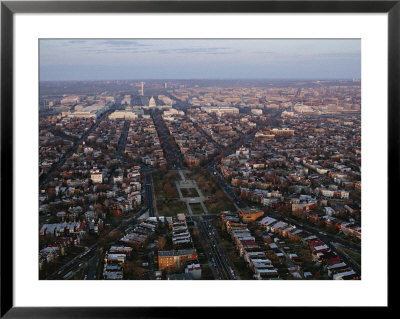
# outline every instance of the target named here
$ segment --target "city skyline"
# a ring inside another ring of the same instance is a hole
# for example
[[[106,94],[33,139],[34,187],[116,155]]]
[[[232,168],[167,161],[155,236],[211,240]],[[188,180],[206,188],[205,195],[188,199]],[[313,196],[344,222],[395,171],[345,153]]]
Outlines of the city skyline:
[[[179,81],[148,81],[44,82],[40,84],[39,115],[39,280],[361,280],[361,82],[352,80],[308,81]]]
[[[320,79],[349,79],[361,77],[361,39],[41,39],[39,43],[40,73],[40,81],[75,81],[161,79]]]

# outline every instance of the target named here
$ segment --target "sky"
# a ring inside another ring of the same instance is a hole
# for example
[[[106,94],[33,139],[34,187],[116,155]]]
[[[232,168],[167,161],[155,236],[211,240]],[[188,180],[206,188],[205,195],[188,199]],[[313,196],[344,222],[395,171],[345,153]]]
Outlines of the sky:
[[[347,79],[361,78],[361,39],[356,39],[40,39],[39,45],[40,69],[40,81],[97,80],[188,79]]]

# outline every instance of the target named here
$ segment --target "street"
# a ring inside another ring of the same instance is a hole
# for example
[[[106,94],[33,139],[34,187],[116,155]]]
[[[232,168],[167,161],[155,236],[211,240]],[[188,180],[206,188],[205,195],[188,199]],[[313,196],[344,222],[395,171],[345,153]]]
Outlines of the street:
[[[206,218],[204,221],[202,217],[194,217],[194,218],[199,226],[200,234],[207,246],[206,252],[209,256],[209,260],[211,259],[213,265],[219,277],[218,279],[237,279],[234,274],[232,269],[228,261],[224,252],[221,252],[221,248],[219,247],[219,243],[215,236],[213,227]]]

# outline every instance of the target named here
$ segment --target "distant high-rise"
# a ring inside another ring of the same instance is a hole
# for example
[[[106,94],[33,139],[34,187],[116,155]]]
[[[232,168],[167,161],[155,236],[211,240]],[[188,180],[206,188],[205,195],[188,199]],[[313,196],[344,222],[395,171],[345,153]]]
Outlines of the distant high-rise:
[[[140,95],[143,96],[144,96],[144,83],[142,80],[141,84]]]
[[[166,90],[167,86],[167,82],[164,83],[164,87]]]

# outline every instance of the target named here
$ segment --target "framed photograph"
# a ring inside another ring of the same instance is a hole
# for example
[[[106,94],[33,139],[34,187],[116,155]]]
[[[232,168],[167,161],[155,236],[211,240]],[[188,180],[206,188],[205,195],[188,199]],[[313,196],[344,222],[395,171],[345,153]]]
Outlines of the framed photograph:
[[[388,251],[389,202],[393,202],[393,184],[398,181],[400,63],[400,3],[394,1],[1,1],[1,317],[60,317],[60,311],[67,317],[187,317],[188,307],[380,307],[389,308]]]

